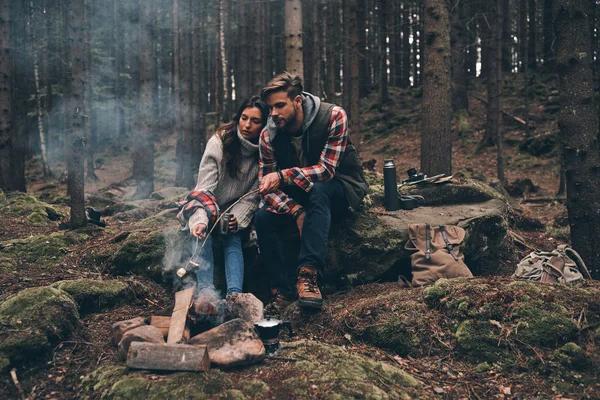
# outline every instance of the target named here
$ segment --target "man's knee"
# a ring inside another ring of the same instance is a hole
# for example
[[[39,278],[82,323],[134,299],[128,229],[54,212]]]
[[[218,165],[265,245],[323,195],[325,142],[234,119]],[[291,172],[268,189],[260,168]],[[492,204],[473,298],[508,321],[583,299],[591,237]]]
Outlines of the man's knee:
[[[316,202],[329,202],[334,199],[338,191],[336,186],[339,182],[332,180],[324,182],[315,182],[309,193],[309,202],[313,203]]]

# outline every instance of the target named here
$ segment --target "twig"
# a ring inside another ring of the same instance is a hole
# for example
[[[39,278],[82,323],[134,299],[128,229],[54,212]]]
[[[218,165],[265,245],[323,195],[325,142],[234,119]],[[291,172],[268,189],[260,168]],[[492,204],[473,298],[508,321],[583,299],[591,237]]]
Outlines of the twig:
[[[25,394],[24,396],[23,390],[17,377],[16,371],[17,370],[13,368],[10,372],[11,377],[13,382],[17,389],[20,397],[21,399],[25,399]]]
[[[147,298],[145,298],[145,300],[154,305],[157,305],[157,303],[156,303],[151,300]]]

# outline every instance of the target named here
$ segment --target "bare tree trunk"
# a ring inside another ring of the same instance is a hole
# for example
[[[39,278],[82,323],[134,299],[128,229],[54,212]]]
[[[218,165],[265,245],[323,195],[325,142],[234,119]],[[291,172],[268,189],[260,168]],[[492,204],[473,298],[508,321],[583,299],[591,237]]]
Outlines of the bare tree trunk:
[[[97,145],[97,114],[96,107],[91,104],[95,102],[94,95],[94,80],[98,75],[96,68],[97,63],[92,60],[91,47],[92,40],[91,33],[93,29],[93,20],[95,15],[94,8],[94,2],[90,1],[86,1],[86,5],[84,9],[85,14],[85,18],[88,22],[89,28],[86,32],[85,45],[85,58],[87,63],[86,68],[86,79],[88,92],[86,95],[86,108],[88,116],[88,122],[86,132],[86,143],[87,177],[93,180],[99,180],[95,173],[94,151]]]
[[[123,4],[118,0],[113,0],[114,18],[113,38],[114,42],[115,62],[115,78],[114,82],[115,88],[115,107],[114,111],[115,117],[115,131],[114,138],[115,142],[122,140],[126,135],[126,116],[123,103],[125,98],[125,86],[123,82],[122,74],[124,69],[125,61],[125,53],[123,31],[122,27],[123,15]],[[114,147],[119,150],[123,147],[115,145]]]
[[[31,47],[31,54],[33,62],[35,88],[36,110],[37,121],[40,144],[43,175],[47,177],[52,175],[51,171],[48,165],[48,154],[46,142],[46,136],[44,128],[44,123],[45,113],[42,104],[40,89],[40,79],[39,56],[38,47],[42,47],[42,53],[45,49],[41,44],[41,40],[37,37],[36,30],[39,23],[36,19],[35,10],[35,6],[32,5],[30,9],[30,19],[31,23],[26,25],[30,31],[30,36],[32,40]]]
[[[452,114],[451,91],[451,64],[450,43],[449,0],[425,0],[424,20],[425,38],[426,36],[423,65],[424,69],[423,92],[423,129],[421,143],[421,171],[430,176],[442,173],[451,174],[452,170],[452,143],[451,128]]]
[[[527,66],[527,53],[528,45],[527,22],[528,17],[527,8],[527,2],[523,0],[519,1],[518,18],[518,27],[517,31],[518,41],[518,59],[519,71],[524,72]]]
[[[367,53],[367,40],[365,28],[366,28],[366,18],[362,17],[357,19],[358,38],[357,49],[359,53],[359,90],[360,98],[366,97],[369,93],[370,81],[370,77],[368,63],[369,63]],[[364,16],[367,14],[367,1],[358,1],[359,12],[358,10],[359,15]],[[325,18],[320,18],[324,21],[321,23],[325,24]]]
[[[387,37],[388,33],[387,20],[387,14],[389,3],[385,0],[379,0],[379,60],[379,103],[382,105],[389,102],[388,80],[387,49]]]
[[[528,0],[528,23],[529,21],[528,30],[528,68],[533,71],[537,69],[537,25],[536,0]]]
[[[0,30],[0,108],[5,111],[0,114],[0,190],[6,191],[13,190],[12,179],[12,170],[11,159],[12,147],[13,127],[11,101],[12,85],[12,65],[13,61],[11,56],[10,42],[11,44],[10,30],[6,28]],[[11,9],[8,4],[8,0],[2,0],[0,3],[0,19],[3,21],[11,21]]]
[[[350,106],[349,110],[350,114],[350,122],[352,127],[357,130],[359,126],[359,102],[360,98],[359,87],[359,50],[358,43],[359,37],[357,20],[359,19],[358,14],[358,0],[349,0],[350,26],[350,38],[351,48],[349,64],[350,64]]]
[[[495,0],[489,5],[488,14],[488,19],[490,27],[487,39],[489,52],[489,67],[487,85],[488,95],[487,116],[485,133],[480,144],[483,147],[500,144],[501,148],[502,142],[500,137],[501,133],[501,95],[502,91],[501,68],[501,10],[499,4],[502,0]],[[501,151],[498,151],[499,157],[501,157]]]
[[[554,68],[554,50],[553,46],[555,38],[554,34],[553,25],[553,13],[552,8],[553,4],[553,0],[544,0],[543,7],[543,32],[544,38],[543,45],[544,65],[547,71],[552,71]]]
[[[303,44],[302,19],[302,7],[301,0],[285,0],[285,27],[286,47],[286,71],[299,76],[302,80],[304,76],[303,65],[303,56],[302,52]]]
[[[139,96],[137,114],[138,118],[135,125],[133,147],[133,175],[137,185],[134,200],[148,198],[154,190],[154,150],[153,119],[154,61],[154,48],[153,44],[154,34],[153,26],[155,11],[155,0],[151,0],[139,9],[139,25],[140,43],[139,52],[140,56],[139,69]]]
[[[512,69],[512,47],[513,43],[512,38],[512,28],[510,10],[510,0],[502,0],[502,37],[501,48],[502,56],[502,71],[506,73],[511,73]]]
[[[87,219],[85,213],[84,190],[84,172],[85,150],[84,145],[87,119],[85,107],[86,87],[86,70],[87,64],[86,60],[85,43],[87,27],[87,22],[85,18],[84,0],[69,0],[68,7],[69,40],[71,44],[70,51],[71,79],[71,86],[70,97],[64,100],[69,104],[68,109],[71,125],[70,137],[68,141],[71,143],[70,156],[71,162],[68,169],[68,175],[71,203],[71,229],[87,225]]]
[[[561,132],[561,139],[566,168],[567,202],[572,245],[580,253],[595,280],[600,278],[600,216],[598,212],[600,208],[600,150],[598,130],[598,117],[592,80],[593,56],[591,52],[590,30],[582,28],[588,26],[591,7],[589,0],[557,0],[554,5],[555,29],[557,44],[557,53],[556,64],[559,75],[559,87],[561,103],[561,110],[558,121]]]
[[[192,55],[192,90],[193,96],[192,100],[193,122],[191,163],[190,167],[192,184],[194,184],[193,174],[197,169],[204,151],[206,142],[205,132],[204,107],[206,94],[203,80],[204,68],[203,60],[206,54],[202,42],[203,21],[200,19],[203,15],[203,4],[199,2],[192,2],[192,46],[193,50]]]
[[[404,88],[408,88],[411,86],[410,81],[411,68],[411,64],[410,29],[411,25],[410,22],[410,18],[409,5],[403,2],[402,7],[402,72],[401,83],[400,87]]]
[[[453,111],[456,113],[462,110],[468,111],[469,106],[468,101],[468,90],[466,62],[466,38],[465,22],[463,17],[465,5],[459,0],[452,0],[451,15],[451,19],[452,23],[451,28],[452,69],[452,80],[453,88],[452,99]]]

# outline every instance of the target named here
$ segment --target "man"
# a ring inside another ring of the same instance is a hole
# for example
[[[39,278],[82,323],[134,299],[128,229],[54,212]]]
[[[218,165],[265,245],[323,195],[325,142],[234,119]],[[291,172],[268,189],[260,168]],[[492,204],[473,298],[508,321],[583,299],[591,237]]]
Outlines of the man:
[[[261,96],[271,109],[271,116],[261,135],[259,143],[259,188],[265,204],[255,216],[259,247],[272,281],[272,290],[275,298],[272,304],[277,309],[282,309],[297,297],[300,306],[321,309],[322,297],[318,285],[318,279],[322,277],[332,216],[336,217],[355,210],[367,193],[367,185],[358,155],[348,136],[347,115],[341,107],[322,102],[318,97],[303,91],[302,81],[296,76],[285,72],[276,76],[262,89]],[[300,233],[300,248],[295,247],[290,238]]]

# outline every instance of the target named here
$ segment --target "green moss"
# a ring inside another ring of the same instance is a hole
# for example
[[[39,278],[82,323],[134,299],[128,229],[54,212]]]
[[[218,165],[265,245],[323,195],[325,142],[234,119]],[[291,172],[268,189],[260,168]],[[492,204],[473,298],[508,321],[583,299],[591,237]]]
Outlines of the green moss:
[[[472,136],[473,130],[469,118],[468,111],[462,110],[457,113],[455,113],[454,118],[455,130],[459,137],[463,137]]]
[[[38,287],[23,290],[0,305],[0,352],[8,356],[12,361],[16,361],[44,353],[53,345],[68,336],[73,329],[79,324],[79,315],[74,301],[66,292],[50,287]]]
[[[4,192],[0,189],[0,209],[8,204],[8,200]]]
[[[4,356],[1,353],[0,356],[0,371],[4,371],[6,369],[10,366],[10,362],[9,358]]]
[[[447,279],[442,278],[434,283],[434,285],[429,287],[425,288],[423,293],[424,297],[424,301],[428,306],[433,308],[438,306],[443,298],[446,296],[449,282]]]
[[[396,367],[347,352],[338,347],[309,341],[300,341],[281,345],[286,357],[296,358],[295,368],[299,371],[293,378],[282,381],[280,386],[295,394],[300,398],[311,398],[309,393],[311,385],[316,385],[322,398],[334,399],[359,398],[383,399],[400,398],[404,396],[407,388],[421,387],[421,383],[410,375]]]
[[[164,281],[162,264],[166,248],[164,236],[159,232],[154,232],[147,236],[140,236],[134,233],[128,237],[125,243],[109,260],[111,273],[117,275],[121,275],[133,273],[139,275],[147,276],[152,279],[159,282]]]
[[[584,370],[590,368],[591,362],[586,353],[580,346],[573,342],[569,342],[560,348],[554,351],[552,356],[553,360],[558,362],[565,367],[572,368],[576,370]]]
[[[246,396],[242,392],[238,390],[232,389],[233,390],[228,390],[225,395],[225,399],[228,400],[245,400],[246,398]]]
[[[456,333],[456,337],[459,347],[467,354],[483,361],[497,361],[505,355],[506,350],[499,346],[500,339],[499,328],[488,321],[467,320],[460,323]]]
[[[61,262],[70,245],[83,242],[90,238],[86,235],[72,232],[58,232],[47,235],[42,235],[34,236],[24,239],[19,239],[2,242],[0,247],[3,247],[0,253],[12,259],[42,267],[49,267],[57,264]]]
[[[238,388],[240,389],[242,393],[252,398],[260,398],[264,397],[268,393],[270,389],[268,385],[262,381],[258,380],[252,380],[248,381],[243,381],[238,384]]]
[[[400,316],[394,317],[388,320],[382,325],[379,324],[367,327],[362,334],[363,340],[377,347],[391,350],[402,356],[410,355],[414,356],[419,354],[419,347],[421,340],[418,334],[413,326]]]
[[[1,254],[0,255],[0,273],[5,273],[13,271],[15,268],[15,263],[8,257]]]
[[[484,373],[489,371],[490,369],[491,371],[491,366],[486,362],[481,362],[483,363],[479,363],[475,368],[475,371],[479,373]]]
[[[138,399],[142,400],[147,399],[147,389],[148,383],[146,379],[139,377],[141,378],[132,378],[120,380],[113,385],[106,398],[117,400],[134,400]]]
[[[64,291],[71,295],[78,305],[81,313],[86,313],[127,303],[133,299],[135,294],[126,283],[116,280],[110,280],[78,279],[79,280],[60,281],[53,284],[52,286]]]
[[[519,340],[530,345],[553,346],[559,343],[569,341],[575,338],[578,333],[577,325],[565,308],[556,304],[540,301],[533,301],[520,305],[515,311],[513,315],[518,327],[516,335]]]
[[[4,202],[0,201],[0,210],[14,216],[25,217],[31,222],[36,225],[45,225],[57,220],[65,215],[61,210],[37,199],[36,197],[24,193],[16,192],[9,194]],[[1,206],[3,202],[5,206]]]

